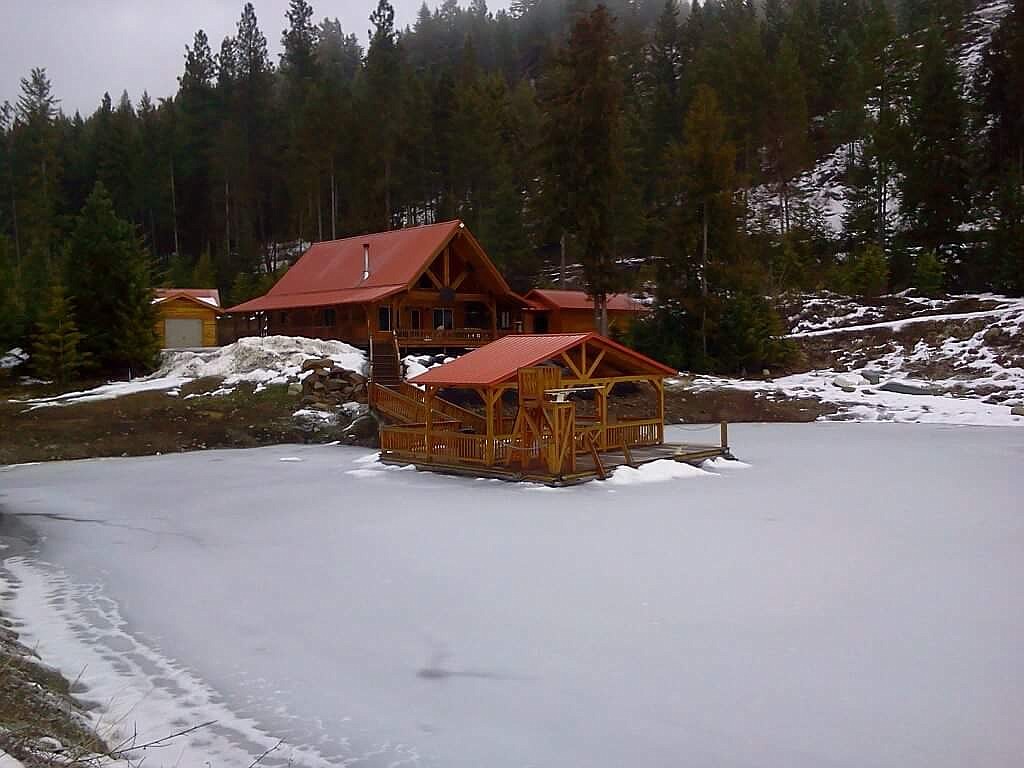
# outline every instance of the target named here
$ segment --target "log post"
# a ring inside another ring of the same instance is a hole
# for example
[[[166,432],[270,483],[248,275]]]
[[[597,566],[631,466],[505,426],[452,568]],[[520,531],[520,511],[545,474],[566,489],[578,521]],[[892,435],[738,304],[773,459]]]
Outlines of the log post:
[[[728,423],[724,421],[720,423],[720,438],[721,448],[725,453],[729,453],[728,428]]]

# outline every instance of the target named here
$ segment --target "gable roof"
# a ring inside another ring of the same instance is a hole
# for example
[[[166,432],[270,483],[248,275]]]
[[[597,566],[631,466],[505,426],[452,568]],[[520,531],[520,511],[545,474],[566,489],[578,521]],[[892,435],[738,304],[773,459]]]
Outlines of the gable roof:
[[[548,289],[533,289],[526,294],[527,300],[544,308],[559,310],[594,310],[593,298],[587,295],[584,291]],[[643,312],[648,308],[643,304],[626,293],[616,293],[607,295],[607,310],[614,311]]]
[[[492,386],[515,378],[519,369],[534,366],[556,358],[564,352],[588,342],[605,349],[614,357],[635,367],[639,373],[670,376],[676,375],[677,371],[595,332],[551,334],[519,334],[506,336],[469,352],[448,363],[430,369],[409,380],[413,384],[461,387],[483,387]]]
[[[219,293],[218,289],[194,288],[159,288],[154,290],[155,295],[152,304],[161,304],[178,299],[190,301],[200,306],[213,309],[222,312]]]
[[[486,270],[506,294],[511,291],[480,245],[459,219],[437,223],[314,243],[265,295],[231,308],[229,312],[250,312],[299,307],[308,307],[369,302],[385,298],[412,286],[444,248],[457,237],[462,236],[469,247],[481,258]],[[363,280],[364,260],[364,244],[369,246],[369,276]]]

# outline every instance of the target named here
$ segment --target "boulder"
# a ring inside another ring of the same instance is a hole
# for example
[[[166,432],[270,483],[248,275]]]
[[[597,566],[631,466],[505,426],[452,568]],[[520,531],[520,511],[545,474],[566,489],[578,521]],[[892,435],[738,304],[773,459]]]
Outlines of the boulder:
[[[293,382],[288,385],[288,395],[297,395],[301,394],[303,389],[302,385],[298,382]]]
[[[856,391],[858,387],[866,385],[869,383],[868,379],[857,373],[845,373],[836,376],[833,380],[833,384],[847,392],[852,392]]]
[[[37,739],[36,746],[43,751],[53,753],[62,752],[64,749],[63,744],[56,738],[49,736],[44,736]]]
[[[315,358],[304,361],[301,367],[302,372],[318,368],[325,368],[329,369],[333,367],[334,361],[328,358],[317,359]]]
[[[860,373],[871,385],[878,385],[886,375],[882,371],[875,369],[863,369]]]
[[[1019,405],[1011,406],[1011,415],[1018,416],[1024,416],[1024,404]]]
[[[877,388],[883,391],[913,395],[934,395],[941,394],[942,390],[930,382],[908,379],[895,379],[886,382]]]

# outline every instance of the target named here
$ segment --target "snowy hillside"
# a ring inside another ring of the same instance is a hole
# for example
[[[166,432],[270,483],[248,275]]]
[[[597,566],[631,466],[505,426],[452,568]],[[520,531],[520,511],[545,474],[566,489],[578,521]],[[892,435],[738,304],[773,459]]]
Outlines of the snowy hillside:
[[[830,294],[792,297],[788,305],[789,339],[796,344],[805,364],[799,373],[765,381],[696,377],[689,386],[698,391],[729,388],[753,391],[768,399],[815,398],[834,407],[834,413],[824,417],[829,419],[1024,426],[1024,300],[990,295],[974,295],[929,299],[906,293],[867,301]]]

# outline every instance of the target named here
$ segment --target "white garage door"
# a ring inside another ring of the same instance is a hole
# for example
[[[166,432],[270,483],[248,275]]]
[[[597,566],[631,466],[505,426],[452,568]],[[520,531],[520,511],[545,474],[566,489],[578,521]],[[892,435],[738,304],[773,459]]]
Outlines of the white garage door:
[[[202,347],[202,319],[188,319],[170,318],[165,320],[165,336],[167,348]]]

